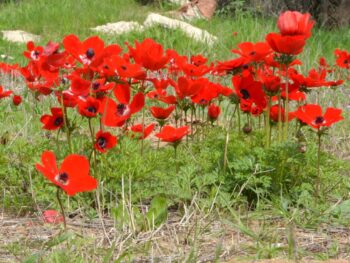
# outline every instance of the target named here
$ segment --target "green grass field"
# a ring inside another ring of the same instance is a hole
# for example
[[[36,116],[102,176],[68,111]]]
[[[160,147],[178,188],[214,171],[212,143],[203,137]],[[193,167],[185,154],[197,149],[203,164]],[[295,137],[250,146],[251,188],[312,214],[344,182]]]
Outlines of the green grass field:
[[[40,161],[41,153],[48,148],[61,153],[57,155],[62,159],[69,152],[64,147],[65,135],[52,133],[41,129],[40,116],[57,102],[53,96],[43,102],[32,97],[22,80],[3,77],[1,82],[21,92],[26,101],[18,107],[0,102],[0,262],[240,262],[251,262],[262,259],[307,260],[350,259],[349,229],[350,207],[349,198],[350,182],[349,97],[349,82],[334,90],[321,90],[312,100],[318,100],[322,106],[342,107],[345,120],[335,126],[324,140],[320,162],[323,196],[315,196],[313,191],[317,168],[317,140],[313,132],[305,131],[306,153],[301,153],[299,145],[293,140],[266,149],[263,143],[265,136],[258,120],[253,123],[253,132],[249,135],[238,133],[235,119],[231,130],[226,128],[231,120],[231,104],[222,103],[223,112],[218,125],[201,127],[193,142],[184,141],[179,148],[175,160],[172,147],[161,147],[157,150],[155,139],[145,140],[145,150],[141,154],[139,141],[124,136],[111,152],[98,158],[101,183],[95,194],[83,193],[74,197],[62,197],[68,219],[68,232],[59,225],[42,224],[41,211],[60,208],[55,198],[56,191],[35,169],[34,164]],[[0,30],[23,30],[42,36],[39,44],[44,45],[50,40],[60,42],[64,36],[73,33],[82,39],[96,34],[88,28],[122,20],[143,22],[149,12],[165,13],[173,7],[167,5],[162,8],[157,5],[141,6],[133,0],[65,0],[61,1],[41,0],[12,1],[0,6]],[[155,27],[121,36],[99,35],[105,42],[122,44],[150,38],[185,55],[202,54],[214,62],[235,57],[230,51],[243,41],[263,41],[268,32],[277,31],[274,18],[269,19],[256,17],[249,13],[242,12],[233,17],[214,17],[211,21],[199,20],[192,24],[218,37],[218,42],[211,47],[188,38],[180,31]],[[330,32],[316,27],[300,58],[305,63],[300,67],[303,72],[318,65],[318,59],[322,56],[334,64],[334,48],[350,49],[350,27]],[[14,57],[13,63],[23,65],[26,61],[22,54],[26,48],[24,44],[14,44],[0,39],[0,53]],[[75,131],[73,146],[77,153],[84,154],[87,147],[86,134]],[[242,115],[242,123],[247,120]]]

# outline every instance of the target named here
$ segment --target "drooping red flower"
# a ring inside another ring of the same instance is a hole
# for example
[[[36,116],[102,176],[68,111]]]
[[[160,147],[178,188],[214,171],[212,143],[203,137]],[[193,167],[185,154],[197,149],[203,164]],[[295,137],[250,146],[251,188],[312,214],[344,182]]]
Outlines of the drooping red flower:
[[[184,136],[188,135],[190,131],[188,126],[184,126],[177,128],[173,127],[169,125],[167,125],[162,128],[161,132],[157,133],[155,136],[159,138],[162,141],[172,143],[178,143]]]
[[[342,113],[342,109],[332,108],[327,108],[324,114],[322,112],[322,107],[316,104],[306,104],[308,105],[300,106],[298,110],[294,113],[297,118],[304,123],[305,123],[313,128],[318,129],[318,130],[323,127],[328,127],[337,122],[343,119]]]
[[[311,31],[313,27],[315,22],[311,19],[311,15],[308,13],[303,14],[297,11],[286,11],[279,16],[277,23],[277,25],[280,31],[281,35],[286,35],[291,36],[300,35],[307,39],[311,36]]]
[[[14,95],[13,98],[13,104],[16,106],[20,105],[22,101],[22,97],[18,95]]]
[[[137,63],[143,66],[144,68],[155,71],[161,69],[166,65],[170,58],[164,51],[163,46],[152,39],[148,38],[141,43],[135,41],[135,48],[129,46],[129,51],[130,55],[135,61]]]
[[[219,116],[221,112],[221,111],[220,107],[214,104],[211,104],[208,108],[208,116],[212,122],[213,121],[216,120]]]
[[[68,155],[64,160],[60,168],[57,167],[56,158],[53,152],[49,151],[44,151],[41,158],[42,164],[38,163],[36,165],[36,169],[44,175],[48,179],[53,183],[58,186],[62,188],[69,196],[72,196],[79,192],[84,192],[93,190],[97,188],[97,180],[89,175],[90,166],[88,161],[85,156],[74,154]]]
[[[43,127],[41,128],[48,130],[55,130],[61,128],[64,124],[64,119],[63,115],[62,110],[61,108],[57,108],[53,107],[51,110],[52,115],[43,115],[40,120],[43,125]]]
[[[302,52],[306,42],[304,37],[300,35],[288,36],[289,35],[284,36],[277,33],[270,33],[266,36],[266,40],[270,46],[275,52],[288,55],[297,55],[301,53]]]
[[[78,112],[83,116],[90,118],[94,117],[99,113],[100,109],[100,101],[92,97],[88,97],[87,99],[80,99],[78,102]]]
[[[174,110],[175,108],[176,107],[172,105],[166,108],[158,107],[154,106],[150,108],[150,111],[153,117],[160,120],[164,120],[167,119]]]
[[[102,153],[104,153],[108,150],[114,147],[117,143],[117,137],[113,136],[110,132],[104,132],[100,130],[100,131],[97,132],[94,147],[95,149]]]
[[[151,124],[147,126],[143,126],[142,124],[137,124],[130,127],[130,130],[135,133],[139,134],[138,139],[144,139],[148,137],[152,132],[154,129],[155,125],[156,124],[152,123]]]
[[[102,119],[103,123],[107,126],[115,127],[118,126],[122,126],[126,120],[130,118],[132,114],[139,112],[144,106],[145,102],[144,94],[142,92],[136,93],[130,103],[131,97],[130,99],[131,87],[127,84],[118,84],[113,91],[115,97],[117,98],[117,102],[112,99],[108,98],[104,99],[100,108],[100,112],[102,115]]]
[[[9,97],[12,93],[12,91],[8,90],[9,91],[5,91],[1,85],[0,87],[0,99],[7,97]]]

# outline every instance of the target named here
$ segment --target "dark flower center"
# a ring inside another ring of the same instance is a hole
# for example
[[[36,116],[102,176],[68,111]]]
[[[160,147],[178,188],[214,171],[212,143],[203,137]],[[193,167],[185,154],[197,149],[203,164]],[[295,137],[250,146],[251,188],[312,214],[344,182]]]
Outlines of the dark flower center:
[[[325,117],[319,116],[317,118],[316,116],[315,123],[316,124],[320,125],[321,124],[325,121],[324,118]]]
[[[248,64],[244,64],[242,67],[244,68],[242,69],[248,69],[249,67],[249,65]]]
[[[348,64],[349,62],[346,58],[344,61],[344,64]]]
[[[256,53],[257,52],[253,51],[252,52],[251,51],[249,55],[252,56],[256,55]]]
[[[199,102],[201,104],[206,104],[207,102],[208,101],[202,98]]]
[[[86,52],[86,54],[87,58],[92,59],[90,58],[94,57],[95,53],[93,48],[88,48]]]
[[[121,69],[123,69],[125,72],[127,69],[127,67],[123,65],[122,64]]]
[[[57,176],[56,176],[55,180],[61,184],[63,185],[67,185],[69,180],[69,176],[66,172],[62,172],[64,173],[61,173]]]
[[[121,116],[124,115],[125,112],[127,108],[128,107],[124,104],[118,104],[117,107],[117,114]]]
[[[54,122],[55,127],[56,126],[60,126],[63,122],[63,118],[61,117],[57,117]]]
[[[89,106],[88,108],[87,106],[87,111],[91,113],[96,113],[97,111],[95,107],[93,106]]]
[[[241,89],[240,92],[242,96],[243,99],[249,99],[250,97],[250,96],[249,92],[245,89]]]
[[[69,79],[65,77],[64,76],[61,80],[61,83],[65,85],[69,83]]]
[[[97,141],[98,146],[102,148],[105,148],[107,144],[107,142],[106,138],[102,137],[99,137]]]
[[[38,57],[40,54],[40,52],[36,50],[35,52],[34,50],[34,56]]]
[[[93,90],[97,90],[100,86],[100,83],[98,82],[94,82],[92,85]]]

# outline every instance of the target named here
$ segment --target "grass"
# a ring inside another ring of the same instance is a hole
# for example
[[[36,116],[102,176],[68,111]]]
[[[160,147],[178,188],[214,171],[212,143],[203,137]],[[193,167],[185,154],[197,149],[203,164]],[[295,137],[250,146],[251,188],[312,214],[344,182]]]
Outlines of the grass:
[[[202,130],[194,143],[180,145],[178,156],[181,167],[178,174],[174,167],[175,162],[171,147],[163,147],[155,152],[155,142],[147,141],[145,155],[140,155],[140,144],[135,140],[123,138],[107,158],[100,156],[102,184],[98,191],[103,211],[95,210],[96,202],[88,192],[72,198],[64,197],[64,204],[68,211],[70,230],[65,233],[57,226],[41,225],[40,212],[47,209],[59,209],[53,197],[56,191],[35,171],[34,164],[38,162],[42,151],[59,147],[51,138],[55,135],[42,131],[39,118],[56,100],[40,103],[27,94],[23,94],[29,101],[18,108],[0,104],[1,147],[0,152],[0,181],[2,218],[0,236],[0,261],[45,262],[124,262],[136,260],[186,262],[236,260],[251,260],[265,258],[316,259],[349,258],[350,247],[347,242],[349,228],[350,206],[347,200],[350,187],[349,172],[350,166],[346,158],[350,146],[347,133],[349,126],[348,120],[338,124],[325,144],[326,151],[321,158],[322,181],[326,194],[320,199],[313,195],[313,184],[316,171],[315,165],[317,148],[312,132],[305,131],[308,148],[306,154],[300,154],[297,142],[272,147],[267,152],[261,142],[263,134],[255,126],[251,135],[237,135],[236,130],[230,130],[228,146],[226,131],[221,127],[212,127]],[[59,41],[67,34],[74,33],[83,38],[91,36],[90,27],[121,20],[134,20],[142,22],[150,11],[165,12],[157,6],[141,6],[130,0],[74,0],[55,1],[43,0],[30,0],[3,4],[0,10],[0,30],[19,29],[42,35],[41,45],[50,40]],[[181,32],[155,27],[121,36],[100,35],[108,43],[124,43],[151,37],[168,48],[172,48],[185,55],[201,53],[209,57],[211,61],[232,58],[230,50],[243,41],[262,41],[267,32],[275,30],[274,20],[255,17],[248,13],[241,13],[233,18],[215,17],[210,21],[196,21],[192,23],[219,37],[218,43],[211,48],[188,38]],[[316,65],[319,55],[333,60],[333,48],[348,48],[350,44],[349,28],[334,32],[316,29],[301,58],[304,62],[304,70]],[[346,85],[338,90],[319,93],[322,105],[335,105],[345,108],[347,96]],[[21,55],[26,45],[11,44],[0,40],[0,52],[13,56],[16,62],[25,63]],[[83,139],[85,135],[76,131],[74,145],[83,154],[88,146]],[[220,121],[225,124],[230,116],[224,113]],[[19,81],[11,84],[22,90],[23,83]],[[223,163],[227,145],[227,168]],[[103,226],[99,218],[102,214],[105,218]],[[64,148],[59,157],[66,156]],[[237,37],[231,34],[238,31]]]

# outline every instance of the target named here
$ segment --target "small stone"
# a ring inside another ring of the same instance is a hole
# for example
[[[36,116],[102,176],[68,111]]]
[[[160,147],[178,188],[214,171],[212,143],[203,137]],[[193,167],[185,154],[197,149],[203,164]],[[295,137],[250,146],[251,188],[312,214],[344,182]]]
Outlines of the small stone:
[[[91,28],[91,30],[103,33],[110,34],[116,34],[118,35],[127,33],[133,31],[141,31],[143,30],[143,26],[141,26],[138,22],[130,21],[132,22],[122,21],[118,21],[120,22],[112,23],[108,23],[104,25],[98,26],[94,28]]]
[[[13,30],[15,31],[9,30],[5,30],[0,32],[4,33],[3,34],[3,39],[4,39],[11,42],[22,43],[26,43],[30,41],[36,42],[40,40],[40,36],[36,35],[20,30]]]

